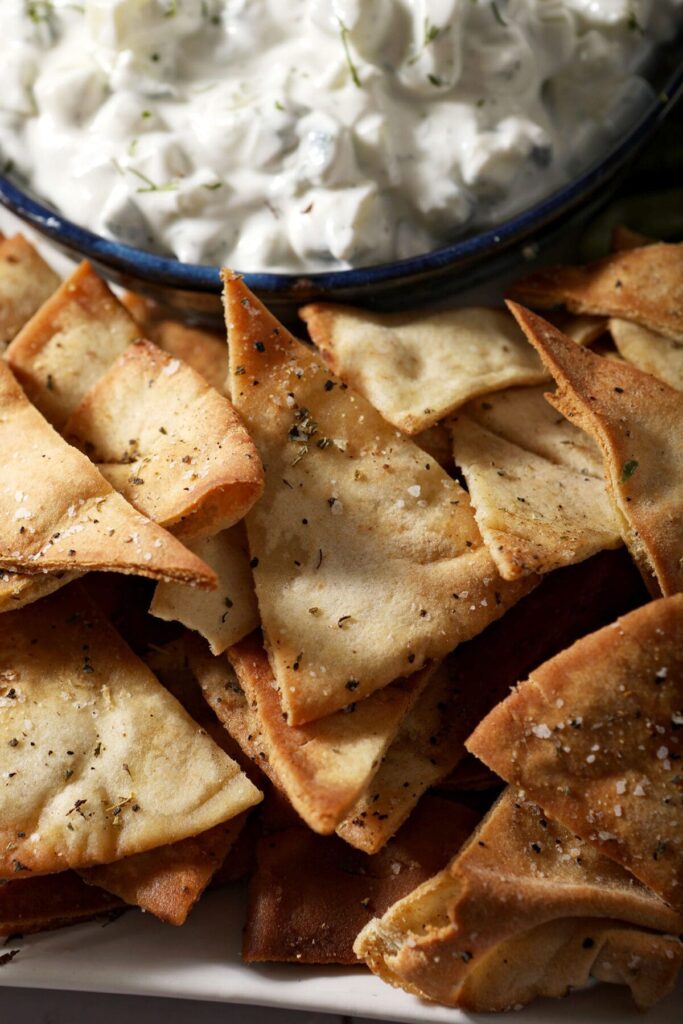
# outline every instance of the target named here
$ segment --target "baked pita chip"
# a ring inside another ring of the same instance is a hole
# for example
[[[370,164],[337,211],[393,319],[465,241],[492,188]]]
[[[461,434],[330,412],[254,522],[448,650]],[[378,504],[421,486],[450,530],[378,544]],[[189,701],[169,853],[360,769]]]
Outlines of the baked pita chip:
[[[36,311],[60,285],[59,277],[42,258],[37,251],[21,234],[9,238],[0,237],[0,350],[4,349]]]
[[[369,923],[356,940],[354,951],[385,981],[441,1003],[459,1005],[460,991],[470,972],[478,969],[490,952],[503,943],[557,919],[602,918],[675,935],[683,922],[683,918],[618,865],[559,825],[509,787],[449,866],[389,909],[384,916]]]
[[[169,320],[164,320],[151,327],[149,336],[152,341],[171,356],[180,359],[195,370],[214,388],[221,393],[225,394],[225,386],[228,373],[228,351],[225,336],[220,336],[211,332]]]
[[[120,910],[124,905],[117,897],[108,892],[86,884],[74,871],[64,871],[56,875],[28,877],[0,884],[0,936],[27,935],[86,921],[102,914]]]
[[[365,700],[310,724],[298,727],[291,727],[283,717],[277,686],[259,635],[255,634],[230,649],[229,657],[252,714],[258,724],[260,743],[275,778],[297,812],[312,830],[325,834],[332,832],[349,807],[364,789],[376,771],[384,754],[399,728],[402,719],[424,689],[433,670],[429,666],[407,678],[384,688]],[[201,682],[206,697],[220,719],[226,713],[226,703],[220,702],[226,687],[210,689],[207,679]]]
[[[395,833],[429,787],[440,784],[466,756],[465,741],[475,727],[496,704],[507,697],[512,687],[538,666],[582,636],[612,621],[617,615],[632,608],[646,597],[639,575],[625,551],[603,553],[586,562],[549,574],[541,585],[478,636],[456,648],[435,671],[422,694],[404,718],[374,777],[336,830],[345,841],[368,853],[375,853]]]
[[[204,733],[134,654],[77,587],[24,609],[0,616],[0,728],[0,770],[4,781],[0,797],[0,878],[16,878],[28,873],[43,874],[111,862],[199,834],[236,816],[260,800],[260,794],[239,769]]]
[[[130,346],[90,390],[68,420],[64,432],[69,441],[87,453],[113,487],[144,515],[186,537],[212,536],[239,521],[258,498],[263,488],[263,470],[255,447],[231,404],[190,367],[165,353],[148,341],[139,341]]]
[[[462,805],[431,796],[422,803],[410,820],[382,852],[372,858],[351,849],[334,837],[320,837],[299,826],[262,837],[258,844],[256,870],[250,881],[248,909],[242,956],[248,962],[279,961],[302,963],[357,964],[352,945],[357,934],[373,915],[380,914],[445,865],[479,819],[477,814]]]
[[[683,390],[683,342],[671,339],[634,323],[616,318],[611,318],[609,322],[609,330],[617,350],[625,360],[645,372],[651,374],[677,390]]]
[[[85,260],[42,306],[16,337],[7,352],[7,359],[13,371],[32,402],[56,429],[61,430],[69,416],[90,388],[128,345],[141,336],[141,330],[105,283],[95,272],[89,262]]]
[[[459,1008],[478,1013],[507,1011],[525,1006],[537,998],[561,998],[573,990],[585,988],[592,979],[628,986],[639,1010],[649,1009],[673,990],[683,961],[683,943],[675,936],[658,934],[613,922],[591,918],[552,921],[501,943],[483,957],[479,965],[467,974],[458,992],[457,1003]]]
[[[506,780],[518,784],[550,814],[626,868],[683,913],[683,815],[681,811],[681,776],[683,709],[683,594],[652,602],[588,636],[541,666],[481,723],[467,742],[467,748]]]
[[[560,266],[542,269],[515,284],[511,291],[512,297],[533,307],[546,309],[561,305],[576,313],[615,317],[633,321],[675,340],[683,341],[683,244],[656,243],[614,253],[597,262],[584,266]]]
[[[649,586],[666,594],[683,590],[683,394],[624,362],[603,358],[577,346],[546,322],[522,307],[510,303],[510,308],[555,377],[559,389],[547,399],[566,416],[597,440],[602,449],[609,492],[619,520],[622,535]]]
[[[227,856],[238,837],[244,824],[245,815],[240,815],[197,836],[128,857],[111,864],[90,868],[80,873],[83,880],[118,896],[128,904],[137,906],[153,914],[167,923],[177,926],[184,924],[190,912]]]
[[[455,459],[466,479],[478,526],[501,575],[509,581],[533,572],[541,574],[584,559],[603,549],[617,547],[622,543],[618,524],[605,484],[600,448],[585,433],[562,416],[545,400],[542,387],[514,389],[475,400],[463,408],[451,422]]]
[[[267,466],[265,494],[246,518],[257,595],[267,648],[290,726],[326,716],[441,657],[499,616],[535,583],[501,581],[479,534],[466,493],[431,458],[384,421],[372,407],[326,371],[317,355],[298,342],[269,314],[238,277],[225,272],[226,298],[234,404],[243,416]]]
[[[55,573],[76,570],[99,569],[180,581],[211,588],[217,584],[215,574],[171,535],[135,511],[109,484],[85,456],[65,442],[49,425],[23,393],[6,364],[0,362],[0,402],[3,413],[0,428],[0,569],[29,574]]]
[[[519,332],[502,310],[476,307],[433,313],[378,314],[343,306],[319,304],[305,307],[299,311],[316,345],[324,354],[334,373],[367,399],[390,422],[408,434],[418,434],[473,398],[508,386],[539,383],[547,379],[540,362],[524,343]]]
[[[207,640],[214,655],[221,654],[246,636],[260,625],[246,536],[243,525],[239,523],[213,537],[189,542],[188,548],[215,571],[219,584],[215,591],[201,591],[174,584],[161,583],[157,586],[150,609],[151,614],[166,621],[176,621],[197,632]]]

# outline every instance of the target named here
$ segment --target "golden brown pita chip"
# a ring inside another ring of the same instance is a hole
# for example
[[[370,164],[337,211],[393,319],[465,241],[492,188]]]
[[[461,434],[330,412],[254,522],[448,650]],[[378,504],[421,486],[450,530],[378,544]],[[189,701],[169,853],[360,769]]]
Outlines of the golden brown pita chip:
[[[534,584],[501,582],[483,544],[465,492],[428,456],[384,421],[371,406],[324,370],[320,357],[298,342],[269,314],[238,277],[225,272],[226,297],[234,403],[246,422],[267,467],[265,494],[246,518],[257,595],[267,648],[290,725],[298,725],[329,714],[446,654],[458,643],[475,635]]]
[[[207,640],[214,655],[219,655],[245,637],[259,626],[259,618],[246,536],[243,525],[239,524],[212,537],[190,542],[187,547],[215,571],[218,578],[218,588],[214,591],[202,591],[175,584],[162,583],[157,586],[150,609],[151,614],[166,621],[176,621],[197,632]]]
[[[259,635],[255,634],[230,649],[229,657],[247,701],[251,719],[257,722],[261,750],[265,752],[270,771],[302,819],[315,831],[330,834],[375,773],[382,757],[395,735],[403,717],[424,689],[433,669],[428,667],[404,680],[399,680],[363,701],[307,725],[293,728],[284,720],[276,683]],[[221,720],[226,713],[225,685],[211,688],[208,679],[200,679],[205,695]]]
[[[618,516],[623,537],[649,586],[654,592],[659,587],[664,594],[678,592],[683,586],[683,394],[624,362],[603,358],[577,346],[545,321],[519,306],[509,304],[513,313],[555,377],[559,390],[547,399],[565,415],[597,440],[602,449],[609,491]]]
[[[683,342],[674,340],[652,331],[640,325],[616,318],[611,318],[609,322],[609,330],[618,351],[625,360],[643,371],[651,374],[677,390],[683,390]]]
[[[413,707],[408,711],[375,776],[335,831],[348,843],[373,854],[393,835],[428,788],[440,783],[466,755],[465,740],[485,715],[509,694],[511,688],[538,666],[582,636],[612,620],[646,598],[642,582],[625,551],[616,552],[605,552],[585,562],[548,575],[540,586],[478,636],[456,648],[437,669]],[[493,785],[501,783],[494,776]]]
[[[197,372],[213,387],[221,393],[225,393],[225,386],[228,373],[228,351],[225,336],[220,336],[211,332],[169,320],[164,320],[151,327],[149,336],[159,347],[175,358],[179,358]]]
[[[485,955],[478,966],[468,972],[458,992],[457,1003],[459,1008],[478,1013],[488,1013],[518,1009],[538,998],[561,998],[573,990],[583,988],[593,979],[629,986],[637,1008],[644,1011],[673,991],[683,960],[683,944],[677,937],[657,934],[614,922],[591,918],[552,921],[501,943]]]
[[[60,284],[60,279],[25,238],[20,234],[10,238],[0,237],[0,351],[6,346]]]
[[[428,428],[474,397],[517,384],[535,384],[547,379],[540,363],[524,344],[521,335],[501,310],[475,307],[435,313],[376,314],[344,306],[321,304],[303,307],[300,312],[316,345],[324,354],[334,373],[367,399],[390,422],[410,435]]]
[[[88,454],[115,489],[146,516],[184,536],[212,536],[241,520],[263,489],[263,470],[255,447],[231,404],[190,367],[165,353],[148,341],[140,341],[131,345],[90,390],[69,419],[64,431],[66,437]]]
[[[560,266],[542,269],[516,284],[511,292],[514,298],[533,307],[545,309],[563,305],[573,312],[615,317],[633,321],[676,340],[683,341],[683,244],[656,243],[614,253],[595,263],[585,266]]]
[[[619,526],[606,489],[600,449],[585,433],[562,416],[545,400],[542,387],[513,389],[475,400],[463,408],[451,422],[455,459],[466,479],[478,526],[501,575],[508,581],[530,573],[545,573],[621,544]]]
[[[90,569],[99,569],[181,581],[208,587],[216,586],[216,574],[168,533],[135,511],[108,483],[87,458],[61,438],[30,403],[5,364],[0,363],[0,402],[3,412],[0,423],[0,569],[31,574]]]
[[[410,820],[382,852],[372,858],[351,849],[334,837],[318,837],[302,827],[290,828],[262,838],[258,846],[256,871],[250,882],[249,906],[242,955],[247,962],[288,961],[299,963],[353,964],[358,962],[352,948],[355,937],[373,915],[379,914],[442,867],[467,836],[479,817],[464,806],[431,796],[422,803]]]
[[[124,905],[117,897],[108,892],[86,884],[75,872],[65,871],[55,875],[28,877],[13,881],[0,883],[0,936],[25,935],[61,927],[89,920],[98,915],[121,909]]]
[[[165,846],[80,872],[82,878],[90,885],[95,885],[123,899],[126,903],[135,905],[176,926],[182,925],[236,841],[244,824],[245,814],[201,834]]]
[[[203,732],[94,608],[76,586],[24,609],[0,616],[0,711],[1,715],[0,770],[4,781],[0,797],[0,878],[16,878],[25,873],[41,874],[108,863],[198,834],[236,816],[260,800],[260,794],[239,769]]]
[[[357,938],[354,949],[383,980],[447,1005],[459,1005],[460,990],[469,973],[477,970],[488,954],[502,943],[547,923],[568,918],[599,918],[675,934],[683,923],[683,918],[634,879],[626,870],[574,836],[515,791],[508,788],[450,866],[390,908],[384,916],[369,923]]]
[[[524,787],[529,796],[570,829],[622,865],[683,913],[683,814],[681,810],[681,767],[683,748],[683,594],[654,601],[581,640],[540,667],[480,724],[468,741],[467,748],[508,781]]]
[[[7,352],[7,358],[12,369],[32,402],[57,429],[61,430],[71,412],[75,409],[89,389],[127,346],[141,335],[140,328],[86,260],[74,272],[44,304],[16,337]]]

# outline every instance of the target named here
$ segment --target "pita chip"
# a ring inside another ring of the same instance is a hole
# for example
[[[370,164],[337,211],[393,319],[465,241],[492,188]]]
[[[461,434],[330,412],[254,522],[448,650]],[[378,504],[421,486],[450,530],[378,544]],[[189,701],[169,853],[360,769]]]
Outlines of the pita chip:
[[[230,402],[207,383],[195,370],[146,341],[138,341],[130,346],[88,392],[65,426],[64,435],[90,457],[113,487],[144,515],[184,537],[212,536],[239,521],[258,498],[263,488],[263,472],[256,449]]]
[[[603,629],[585,637],[537,669],[485,718],[467,742],[468,749],[509,782],[519,785],[551,815],[625,867],[679,911],[683,912],[683,823],[680,762],[683,755],[683,594],[649,603]]]
[[[60,279],[28,241],[20,234],[10,238],[0,237],[0,350],[4,349],[36,311],[60,285]]]
[[[384,421],[368,402],[331,376],[316,355],[292,337],[253,296],[238,277],[225,273],[233,400],[253,436],[267,469],[265,494],[245,519],[266,646],[290,725],[299,725],[333,713],[446,653],[480,631],[534,584],[502,582],[481,539],[465,492],[437,463]]]
[[[100,569],[180,581],[211,588],[217,583],[212,570],[165,531],[139,514],[114,490],[85,456],[69,445],[52,429],[23,393],[6,364],[0,362],[0,467],[0,570],[38,574]]]
[[[540,317],[511,303],[510,308],[557,381],[558,391],[547,398],[557,409],[597,440],[602,450],[608,488],[623,537],[652,592],[673,593],[683,588],[683,394],[624,362],[600,357],[577,346]]]
[[[377,770],[382,757],[398,730],[401,720],[427,683],[432,668],[427,668],[376,693],[366,700],[304,726],[292,727],[283,718],[277,687],[259,635],[255,634],[229,650],[229,657],[252,715],[258,724],[260,744],[275,779],[303,820],[315,831],[325,834],[331,833],[350,805],[359,795]],[[205,695],[221,720],[227,711],[223,696],[226,687],[209,689],[208,679],[199,679]]]
[[[260,800],[259,791],[167,692],[76,586],[30,607],[0,616],[0,709],[2,789],[0,793],[0,878],[10,879],[108,863],[199,834],[233,818]],[[179,764],[192,767],[179,776]]]
[[[538,666],[582,636],[612,621],[617,615],[631,609],[646,596],[641,580],[624,549],[618,552],[605,552],[585,562],[548,575],[539,586],[478,636],[456,648],[435,671],[421,695],[404,718],[375,775],[335,830],[346,842],[369,853],[375,853],[395,833],[428,789],[441,783],[466,756],[465,741],[482,718],[500,701],[507,697],[512,687]]]
[[[88,885],[73,871],[64,871],[55,875],[28,877],[0,884],[0,936],[27,935],[87,921],[97,916],[122,909],[123,904],[115,895],[93,886]]]
[[[555,822],[513,789],[508,788],[448,867],[391,907],[382,918],[371,921],[358,936],[353,949],[375,973],[391,984],[447,1005],[460,1005],[460,994],[469,974],[477,970],[496,947],[548,923],[565,919],[602,919],[675,935],[683,922],[683,918],[617,864]]]
[[[430,796],[382,853],[371,858],[349,848],[334,837],[320,837],[301,827],[293,827],[259,839],[255,872],[250,880],[248,912],[243,945],[243,959],[248,962],[275,962],[358,964],[352,945],[357,934],[373,915],[380,914],[445,865],[478,820],[478,815],[461,804]]]
[[[246,636],[260,625],[245,529],[240,523],[214,536],[189,542],[187,547],[216,572],[219,587],[214,591],[202,591],[175,584],[161,583],[157,586],[150,609],[151,614],[166,621],[176,621],[197,632],[207,640],[214,655],[221,654]]]
[[[683,342],[671,339],[634,323],[617,318],[611,318],[609,322],[609,330],[617,350],[624,359],[639,369],[656,377],[673,388],[683,391]]]
[[[547,309],[563,305],[574,313],[616,317],[632,321],[677,341],[683,341],[683,244],[656,243],[616,252],[595,263],[584,266],[560,266],[542,269],[514,285],[511,294],[517,300],[536,308]]]
[[[113,863],[90,868],[79,873],[85,882],[105,890],[175,926],[181,926],[234,845],[244,824],[245,816],[240,815],[197,836],[128,857]]]
[[[451,423],[455,459],[466,479],[478,526],[501,575],[508,581],[530,573],[546,573],[622,543],[616,516],[606,489],[600,449],[585,433],[558,413],[544,398],[543,387],[507,390],[471,402],[460,411]]]
[[[225,393],[225,386],[228,373],[228,351],[225,336],[220,336],[211,332],[169,320],[164,320],[150,327],[149,338],[171,356],[179,359],[199,373],[211,386],[221,393]]]
[[[391,423],[408,434],[416,434],[433,425],[472,398],[509,386],[539,383],[547,379],[540,362],[525,345],[519,332],[502,310],[477,307],[433,313],[378,314],[343,306],[320,304],[305,307],[299,311],[316,345],[322,352],[335,374],[362,395]]]
[[[659,934],[616,922],[592,918],[580,918],[551,921],[501,943],[484,956],[480,964],[467,974],[458,992],[457,1003],[459,1008],[478,1013],[507,1011],[527,1005],[537,998],[561,998],[573,990],[585,988],[592,979],[628,986],[638,1010],[647,1010],[673,991],[683,962],[683,943],[676,936]]]
[[[59,431],[89,389],[127,346],[141,335],[140,329],[106,284],[95,272],[89,262],[85,260],[43,305],[17,336],[7,352],[8,362],[31,401]]]

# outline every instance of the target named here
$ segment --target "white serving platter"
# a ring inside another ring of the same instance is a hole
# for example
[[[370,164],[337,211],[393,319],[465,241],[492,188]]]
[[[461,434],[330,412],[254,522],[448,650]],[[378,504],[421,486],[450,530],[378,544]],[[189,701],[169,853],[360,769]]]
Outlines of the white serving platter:
[[[409,1024],[462,1024],[475,1020],[494,1021],[493,1016],[480,1017],[431,1005],[390,987],[362,969],[298,967],[294,965],[246,966],[240,959],[241,932],[245,913],[244,887],[234,886],[206,895],[181,929],[163,924],[151,916],[133,910],[111,923],[92,922],[7,943],[0,954],[18,948],[18,955],[0,969],[0,986],[190,999],[369,1018]],[[644,1018],[634,1008],[625,989],[604,985],[596,986],[560,1001],[541,1001],[515,1014],[515,1024],[648,1024],[680,1024],[683,1020],[683,981],[677,990]],[[31,238],[58,272],[67,274],[74,265],[0,207],[0,230],[8,234],[20,229]]]

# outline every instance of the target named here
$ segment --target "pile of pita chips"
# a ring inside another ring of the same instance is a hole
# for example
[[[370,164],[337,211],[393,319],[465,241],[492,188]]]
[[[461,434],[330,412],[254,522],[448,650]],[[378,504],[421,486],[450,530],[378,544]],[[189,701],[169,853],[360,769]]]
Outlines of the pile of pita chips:
[[[60,438],[26,397],[5,364],[0,364],[0,400],[3,412],[0,422],[0,450],[3,454],[0,493],[0,568],[14,573],[37,574],[101,569],[180,581],[210,588],[216,586],[216,577],[208,567],[169,534],[134,510],[107,482],[87,458]]]
[[[118,492],[148,517],[185,537],[213,536],[237,523],[260,495],[263,485],[263,473],[256,449],[230,403],[190,367],[148,342],[140,341],[126,347],[122,355],[96,383],[70,417],[63,431],[70,442],[84,450]]]
[[[189,717],[75,586],[36,605],[0,616],[0,699],[6,779],[0,799],[0,877],[8,879],[109,863],[193,836],[231,819],[257,803],[261,795],[240,770]],[[179,786],[178,766],[186,766]]]
[[[29,319],[49,297],[59,285],[59,278],[21,234],[7,239],[0,235],[0,351],[4,349]]]
[[[382,918],[371,921],[357,938],[354,949],[385,981],[441,1003],[485,1011],[523,1005],[537,995],[563,995],[571,985],[584,982],[594,958],[600,956],[605,928],[628,924],[641,937],[650,932],[661,933],[659,943],[651,952],[657,961],[671,953],[671,986],[683,959],[683,944],[674,937],[680,930],[683,918],[618,865],[595,851],[511,788],[506,791],[451,865],[393,906]],[[526,970],[510,977],[508,988],[492,990],[485,977],[493,962],[500,972],[512,943],[526,942],[529,964],[542,958],[547,936],[542,927],[550,925],[560,930],[558,946],[563,958],[556,969],[562,981],[561,991],[555,991],[556,978],[541,971],[530,978]],[[582,950],[593,950],[593,957],[577,956],[566,936],[574,937],[578,918]],[[634,949],[643,950],[642,940]]]
[[[362,398],[332,376],[313,353],[287,333],[235,276],[225,273],[226,306],[230,348],[231,395],[267,465],[265,493],[246,518],[258,602],[268,654],[290,725],[298,725],[328,715],[440,657],[484,628],[534,584],[502,581],[480,536],[465,491],[430,458],[392,427]]]
[[[86,260],[74,272],[41,307],[15,338],[6,355],[9,364],[31,401],[59,431],[65,422],[89,389],[125,348],[141,335],[140,328]]]
[[[625,867],[683,914],[683,797],[680,786],[683,755],[683,593],[647,604],[607,627],[585,637],[540,667],[480,724],[468,741],[467,748],[505,779],[521,787],[551,815]]]
[[[619,528],[606,491],[600,451],[596,443],[561,415],[544,399],[544,387],[505,390],[467,404],[451,422],[454,456],[466,479],[478,526],[501,575],[509,580],[531,573],[545,573],[621,543]]]
[[[596,439],[602,450],[609,493],[625,540],[646,581],[655,593],[671,594],[683,589],[683,394],[629,364],[599,356],[578,346],[547,322],[529,311],[510,303],[512,312],[556,379],[558,391],[547,399],[562,413]]]
[[[500,310],[480,308],[454,310],[426,315],[422,313],[390,315],[375,314],[347,307],[321,304],[304,307],[300,312],[315,343],[325,356],[334,373],[366,398],[390,422],[409,434],[416,434],[432,426],[474,397],[514,385],[536,384],[547,379],[542,367],[509,320]]]

